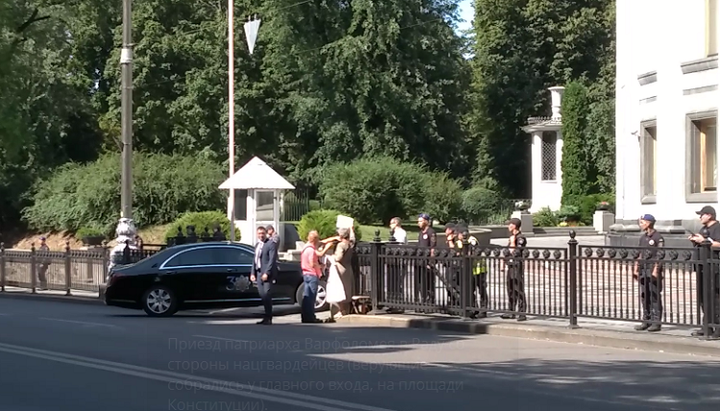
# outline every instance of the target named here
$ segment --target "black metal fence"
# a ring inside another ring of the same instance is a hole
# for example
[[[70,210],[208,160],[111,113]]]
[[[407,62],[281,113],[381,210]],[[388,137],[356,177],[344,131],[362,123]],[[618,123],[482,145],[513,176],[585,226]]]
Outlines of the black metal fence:
[[[439,248],[432,250],[411,245],[401,245],[376,241],[358,245],[357,251],[361,262],[359,291],[371,297],[374,311],[387,310],[414,311],[420,313],[443,313],[470,318],[483,317],[490,313],[499,313],[505,317],[526,320],[527,316],[566,319],[571,327],[577,327],[579,317],[589,318],[701,327],[705,335],[720,326],[720,287],[720,260],[708,241],[700,247],[674,248],[611,247],[579,245],[572,231],[566,247],[530,247],[512,250],[498,246],[474,247],[467,245],[461,249]],[[704,305],[707,315],[703,315],[703,301],[712,302]]]

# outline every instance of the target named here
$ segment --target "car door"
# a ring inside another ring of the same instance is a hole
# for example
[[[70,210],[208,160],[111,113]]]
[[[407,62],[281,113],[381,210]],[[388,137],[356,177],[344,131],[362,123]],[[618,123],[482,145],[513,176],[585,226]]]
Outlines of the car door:
[[[208,272],[215,269],[209,265],[212,261],[212,254],[207,248],[202,247],[181,250],[161,264],[158,270],[158,276],[161,281],[169,286],[179,294],[180,298],[189,303],[199,300],[205,299],[208,292],[208,285],[204,280],[207,276]]]
[[[251,271],[254,255],[249,251],[238,247],[227,245],[229,246],[219,246],[214,249],[213,253],[215,265],[223,267],[224,271],[213,275],[213,279],[208,279],[212,288],[211,292],[215,299],[230,303],[251,303],[259,298],[256,286],[250,280]]]

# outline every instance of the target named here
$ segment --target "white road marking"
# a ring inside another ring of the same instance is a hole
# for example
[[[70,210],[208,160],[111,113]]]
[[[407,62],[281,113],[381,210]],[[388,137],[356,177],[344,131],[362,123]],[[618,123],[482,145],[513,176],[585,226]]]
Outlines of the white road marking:
[[[290,405],[303,408],[321,411],[395,411],[395,410],[370,406],[290,392],[270,389],[232,382],[166,371],[80,356],[7,344],[0,342],[0,352],[4,352],[95,369],[131,376],[175,384],[185,389],[189,387],[209,391],[219,392],[253,399]]]
[[[115,328],[121,328],[115,325],[99,323],[80,321],[60,319],[54,318],[40,317],[41,320],[53,321],[60,322],[76,324],[88,326],[97,326]]]
[[[212,339],[217,340],[228,341],[246,343],[250,343],[250,341],[248,340],[242,340],[232,339],[217,337],[201,335],[192,335],[193,337],[202,338]]]

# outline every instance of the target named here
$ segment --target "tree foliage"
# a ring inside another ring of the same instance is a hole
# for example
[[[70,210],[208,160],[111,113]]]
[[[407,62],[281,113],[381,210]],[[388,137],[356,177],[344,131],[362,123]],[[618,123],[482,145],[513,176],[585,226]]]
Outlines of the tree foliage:
[[[565,91],[562,105],[563,119],[562,131],[563,141],[561,166],[562,172],[562,205],[577,205],[581,198],[591,194],[593,187],[589,169],[591,168],[585,141],[586,136],[589,99],[587,88],[581,82],[570,82]]]
[[[549,86],[566,84],[574,80],[597,83],[599,88],[593,90],[600,102],[600,94],[609,95],[614,89],[614,11],[614,0],[475,0],[473,76],[472,109],[468,120],[469,130],[474,138],[477,154],[475,178],[493,178],[512,195],[526,197],[529,193],[529,138],[520,128],[526,124],[527,116],[548,115]],[[612,124],[612,112],[607,109],[607,99],[596,107],[594,121],[600,124]],[[600,147],[608,146],[607,126],[597,137],[603,140],[596,145],[595,152],[599,158],[602,152]],[[608,162],[603,159],[607,165],[603,170],[603,184],[607,186],[612,173]]]
[[[589,156],[597,165],[596,185],[605,190],[613,186],[612,129],[612,92],[614,88],[614,0],[477,0],[473,34],[466,38],[456,33],[458,0],[318,0],[294,2],[275,0],[236,0],[235,55],[235,119],[236,163],[242,164],[256,154],[294,181],[308,184],[318,180],[330,167],[359,159],[388,158],[416,165],[434,174],[448,190],[471,183],[518,196],[527,186],[527,137],[519,130],[528,115],[538,115],[547,99],[547,87],[580,78],[590,83],[591,107],[588,123],[596,124],[588,146]],[[91,223],[76,220],[89,217],[103,224],[116,217],[117,193],[103,191],[106,203],[81,212],[68,203],[70,217],[50,213],[39,219],[38,194],[31,189],[61,173],[68,190],[73,190],[70,174],[87,163],[119,161],[121,89],[119,57],[121,44],[121,3],[92,0],[8,0],[0,5],[0,230],[17,225],[24,207],[34,227],[68,228]],[[228,132],[226,6],[224,2],[177,0],[149,0],[133,3],[134,147],[139,152],[208,162],[213,170],[226,168]],[[248,54],[242,24],[249,14],[258,14],[262,20],[254,55]],[[158,220],[141,201],[135,211],[143,223]],[[442,205],[435,214],[451,216],[458,202]],[[117,187],[116,175],[105,173],[104,187]],[[176,214],[194,210],[189,203],[177,203]],[[414,208],[431,208],[441,203],[418,202]],[[475,55],[470,61],[463,57],[469,50]]]

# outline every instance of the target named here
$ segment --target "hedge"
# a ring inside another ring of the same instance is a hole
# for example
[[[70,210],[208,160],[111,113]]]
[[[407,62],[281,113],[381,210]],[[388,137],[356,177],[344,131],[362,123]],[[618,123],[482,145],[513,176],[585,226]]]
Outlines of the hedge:
[[[32,196],[33,205],[23,210],[23,217],[31,228],[43,231],[77,230],[83,227],[94,226],[101,227],[111,235],[119,219],[121,182],[119,154],[106,154],[96,161],[88,164],[70,164],[63,166],[35,185]],[[135,153],[133,160],[133,216],[137,227],[170,223],[187,212],[225,209],[226,193],[218,189],[218,185],[224,180],[226,171],[222,165],[201,157]]]
[[[230,221],[224,213],[217,211],[207,211],[205,212],[191,212],[185,214],[168,226],[164,238],[177,237],[179,227],[183,235],[187,236],[187,227],[191,226],[195,227],[195,232],[197,236],[203,235],[206,227],[211,237],[214,233],[215,227],[219,225],[226,238],[230,239]],[[240,230],[235,228],[235,236],[236,240],[242,239]]]
[[[304,215],[298,224],[297,230],[301,240],[306,240],[310,231],[317,230],[321,238],[327,238],[336,235],[336,225],[338,215],[347,215],[339,211],[333,210],[315,210]],[[356,241],[362,241],[360,227],[357,220],[355,218],[354,227],[355,237]]]

